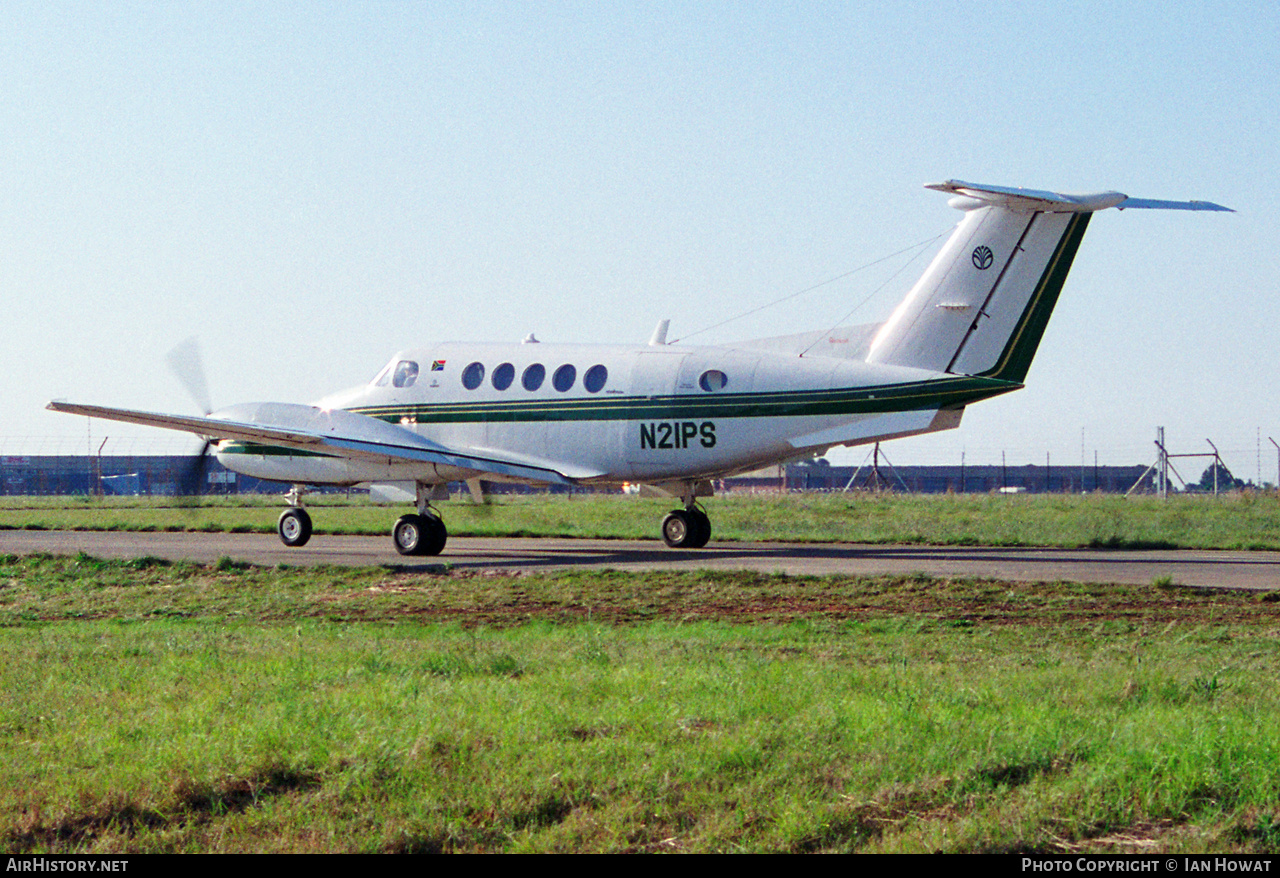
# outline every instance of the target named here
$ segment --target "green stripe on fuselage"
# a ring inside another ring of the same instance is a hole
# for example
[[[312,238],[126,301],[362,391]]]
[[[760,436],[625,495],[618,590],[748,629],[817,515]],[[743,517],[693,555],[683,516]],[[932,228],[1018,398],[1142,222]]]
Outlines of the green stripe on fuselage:
[[[872,387],[820,390],[634,397],[549,399],[354,407],[351,411],[394,423],[410,417],[419,424],[434,423],[635,420],[659,418],[752,418],[874,414],[959,407],[1020,388],[1022,384],[988,377],[959,377]]]

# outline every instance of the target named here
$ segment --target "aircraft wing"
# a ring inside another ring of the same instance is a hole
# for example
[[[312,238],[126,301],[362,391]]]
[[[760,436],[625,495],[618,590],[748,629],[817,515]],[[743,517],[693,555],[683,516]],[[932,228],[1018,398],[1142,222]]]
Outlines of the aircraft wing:
[[[55,401],[46,405],[49,410],[193,433],[210,440],[230,440],[323,453],[339,457],[380,462],[415,462],[437,464],[527,480],[573,485],[580,479],[598,476],[604,473],[555,462],[514,458],[485,449],[452,449],[398,425],[340,409],[326,410],[313,406],[279,403],[261,403],[233,406],[206,417],[184,416]]]

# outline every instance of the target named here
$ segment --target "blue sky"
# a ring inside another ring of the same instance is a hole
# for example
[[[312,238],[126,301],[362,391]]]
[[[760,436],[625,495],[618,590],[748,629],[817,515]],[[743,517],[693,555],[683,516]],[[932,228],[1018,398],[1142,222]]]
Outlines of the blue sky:
[[[1276,479],[1275,333],[1280,323],[1280,173],[1280,8],[1273,3],[503,4],[12,3],[0,7],[0,289],[8,331],[0,351],[0,452],[77,452],[109,435],[108,452],[196,442],[149,430],[82,420],[42,411],[51,397],[186,413],[195,407],[164,365],[164,353],[188,336],[199,335],[216,405],[264,399],[304,402],[370,378],[396,349],[436,340],[517,340],[534,330],[542,340],[644,342],[662,317],[678,338],[947,230],[960,216],[921,184],[952,178],[1073,192],[1116,189],[1138,197],[1215,200],[1238,214],[1107,212],[1095,217],[1023,391],[970,408],[959,431],[886,445],[894,463],[1017,462],[1092,463],[1149,463],[1156,426],[1165,426],[1174,451],[1202,450],[1212,437],[1237,475],[1253,478]],[[890,276],[874,269],[691,339],[715,342],[829,326]],[[923,265],[915,263],[849,319],[883,320]]]

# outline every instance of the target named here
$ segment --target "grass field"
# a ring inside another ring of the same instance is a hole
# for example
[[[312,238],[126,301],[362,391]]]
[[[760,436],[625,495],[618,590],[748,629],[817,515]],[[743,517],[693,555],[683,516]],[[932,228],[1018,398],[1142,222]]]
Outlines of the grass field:
[[[856,494],[728,495],[707,501],[716,541],[801,541],[909,544],[1131,548],[1280,549],[1280,498],[1269,492],[1213,496],[1123,497],[1107,495],[860,495]],[[17,528],[56,529],[273,532],[282,506],[280,499],[247,497],[179,503],[173,500],[0,497],[0,530]],[[675,502],[612,495],[512,496],[483,507],[461,499],[439,504],[451,534],[487,536],[549,536],[640,539],[657,537],[660,518]],[[318,497],[310,506],[317,533],[384,534],[406,507],[387,507],[333,497]]]
[[[1280,845],[1280,607],[1276,594],[924,578],[800,578],[774,575],[577,572],[550,575],[410,574],[386,568],[265,569],[240,565],[0,556],[0,845],[11,851],[1015,851],[1272,852]]]

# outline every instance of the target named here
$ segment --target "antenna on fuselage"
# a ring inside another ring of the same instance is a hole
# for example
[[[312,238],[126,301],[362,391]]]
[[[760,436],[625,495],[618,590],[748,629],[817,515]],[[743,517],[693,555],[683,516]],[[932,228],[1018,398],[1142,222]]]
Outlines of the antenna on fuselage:
[[[530,332],[521,342],[525,344],[529,344],[540,343],[533,332]]]
[[[648,343],[651,346],[663,346],[667,344],[667,334],[670,322],[670,319],[662,319],[656,326]]]

